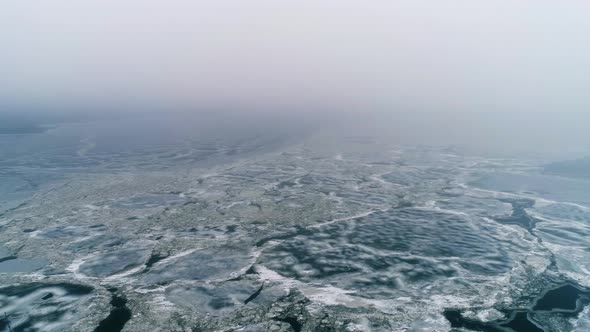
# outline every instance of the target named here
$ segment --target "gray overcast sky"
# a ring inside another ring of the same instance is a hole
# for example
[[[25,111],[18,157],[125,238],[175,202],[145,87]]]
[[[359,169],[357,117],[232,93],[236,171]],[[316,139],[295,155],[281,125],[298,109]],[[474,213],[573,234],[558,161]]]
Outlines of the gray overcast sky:
[[[192,1],[170,0],[5,0],[0,6],[0,101],[57,105],[73,103],[162,105],[197,109],[203,105],[228,104],[259,106],[287,105],[304,108],[363,108],[485,111],[544,110],[573,110],[587,112],[590,106],[590,2],[586,0],[456,0],[294,1],[230,0]]]

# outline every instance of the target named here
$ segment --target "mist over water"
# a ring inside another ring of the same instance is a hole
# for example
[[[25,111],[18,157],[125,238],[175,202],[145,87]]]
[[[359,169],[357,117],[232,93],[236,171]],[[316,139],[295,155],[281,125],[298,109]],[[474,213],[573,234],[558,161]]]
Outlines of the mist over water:
[[[175,0],[166,4],[155,1],[93,1],[82,3],[59,1],[18,1],[6,5],[0,16],[5,28],[0,30],[4,50],[0,63],[0,131],[14,131],[28,123],[127,117],[158,117],[166,122],[192,123],[202,121],[241,122],[245,117],[269,129],[277,123],[300,123],[322,129],[342,126],[351,131],[377,131],[399,142],[419,144],[459,144],[484,148],[541,151],[548,153],[577,153],[590,138],[586,125],[590,120],[590,98],[584,88],[589,85],[590,52],[585,33],[590,27],[584,14],[590,7],[585,1],[519,1],[476,2],[464,0],[433,3],[429,1],[377,1],[369,5],[356,1],[289,1],[279,4],[267,0],[198,2]]]
[[[512,155],[521,154],[534,155],[551,160],[582,158],[590,154],[590,132],[586,126],[590,121],[590,115],[582,112],[514,112],[506,113],[482,112],[389,110],[381,111],[373,109],[303,110],[291,109],[251,109],[247,110],[211,108],[210,110],[174,110],[146,111],[139,109],[111,111],[59,112],[30,111],[26,112],[9,112],[1,114],[0,133],[32,133],[67,125],[78,124],[92,130],[117,133],[112,139],[127,137],[143,143],[171,140],[180,136],[204,136],[208,133],[231,136],[246,132],[263,135],[271,133],[277,135],[306,137],[314,134],[363,136],[372,135],[385,137],[392,143],[463,147],[484,153]]]

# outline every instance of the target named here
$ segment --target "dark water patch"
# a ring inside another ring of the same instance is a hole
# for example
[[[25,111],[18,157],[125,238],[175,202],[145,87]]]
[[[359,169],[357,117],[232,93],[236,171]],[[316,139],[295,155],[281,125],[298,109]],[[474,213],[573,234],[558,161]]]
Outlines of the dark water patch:
[[[496,221],[502,224],[513,225],[519,226],[525,229],[530,233],[532,233],[536,227],[537,220],[525,214],[521,215],[495,218]]]
[[[48,293],[40,299],[45,300],[47,300],[53,297],[54,296],[53,293]]]
[[[19,257],[15,256],[11,255],[12,256],[8,256],[0,258],[0,263],[11,260],[15,260]]]
[[[264,287],[264,284],[262,284],[259,289],[244,301],[245,306],[247,304],[258,297],[261,293]]]
[[[585,292],[570,284],[566,284],[554,289],[547,291],[542,297],[537,300],[533,310],[540,311],[552,311],[556,310],[573,312],[577,311],[582,303],[579,302],[588,302],[590,299],[590,293]]]
[[[568,319],[575,318],[590,302],[590,291],[581,288],[569,283],[565,283],[555,288],[548,289],[536,297],[524,297],[534,304],[529,307],[523,307],[515,309],[499,309],[510,318],[488,322],[483,322],[473,319],[464,317],[461,310],[453,309],[446,310],[443,314],[450,323],[453,328],[463,328],[468,330],[489,332],[500,331],[529,332],[540,332],[553,331],[555,326],[549,324],[554,324],[559,321],[561,325],[560,330],[568,330],[566,325],[570,324]]]
[[[113,307],[109,315],[105,319],[100,322],[98,327],[95,328],[94,332],[120,332],[124,327],[126,323],[130,320],[132,316],[132,312],[127,306],[127,299],[122,295],[117,295],[117,289],[112,288],[108,290],[112,293],[112,298],[110,303]]]
[[[168,255],[163,255],[159,253],[152,253],[148,260],[145,262],[146,269],[150,269],[154,264],[168,257]]]
[[[513,208],[512,214],[507,217],[499,217],[495,218],[496,221],[503,224],[507,224],[516,225],[521,227],[527,230],[532,234],[537,225],[538,220],[528,215],[525,209],[528,208],[532,208],[535,204],[535,200],[525,199],[499,199],[500,202],[511,204]]]
[[[8,314],[4,313],[4,315],[0,317],[0,330],[4,331],[13,332],[12,326],[10,322],[10,317]]]
[[[516,332],[545,332],[544,328],[541,328],[529,318],[529,313],[523,311],[514,313],[512,320],[511,318],[507,323],[501,324],[502,327],[506,327]]]
[[[296,317],[288,316],[287,317],[281,318],[275,318],[276,321],[284,322],[289,324],[294,332],[300,332],[302,329],[302,324],[298,321]]]
[[[546,331],[530,320],[526,311],[520,311],[513,313],[511,318],[507,320],[488,322],[482,322],[472,319],[464,317],[460,310],[446,310],[443,314],[450,323],[452,328],[460,328],[474,331],[487,332],[505,332],[509,331],[518,332],[544,332]]]

